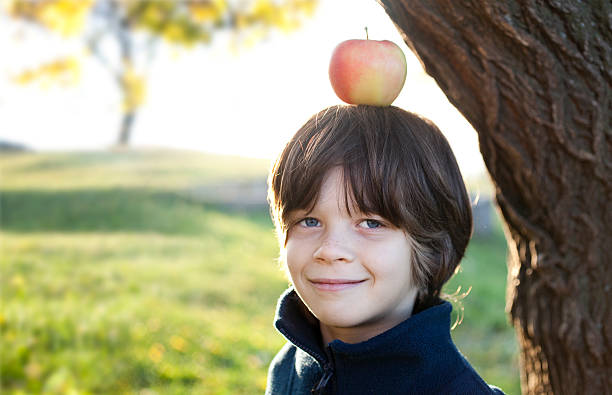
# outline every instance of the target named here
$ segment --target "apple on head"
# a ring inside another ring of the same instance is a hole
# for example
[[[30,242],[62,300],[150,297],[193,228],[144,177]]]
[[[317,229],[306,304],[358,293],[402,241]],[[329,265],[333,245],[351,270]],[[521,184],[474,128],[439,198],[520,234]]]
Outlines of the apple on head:
[[[389,106],[399,94],[404,84],[406,76],[406,61],[403,51],[395,43],[386,40],[382,41],[353,39],[342,42],[333,50],[329,68],[329,76],[332,87],[339,98],[349,104],[364,104],[378,106]]]

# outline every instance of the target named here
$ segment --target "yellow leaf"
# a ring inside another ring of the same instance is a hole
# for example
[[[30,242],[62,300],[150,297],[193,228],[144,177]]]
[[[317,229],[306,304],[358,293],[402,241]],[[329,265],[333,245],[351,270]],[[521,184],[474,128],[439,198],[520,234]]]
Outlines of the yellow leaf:
[[[158,343],[154,343],[149,349],[148,354],[149,359],[151,359],[154,363],[158,363],[162,360],[164,352],[165,352],[165,348],[162,344]]]
[[[172,348],[178,351],[182,352],[184,351],[186,346],[186,342],[185,339],[179,336],[175,335],[173,335],[170,339],[170,344]]]
[[[205,1],[193,2],[189,4],[189,9],[194,19],[199,22],[214,22],[220,19],[227,10],[227,5],[226,0],[203,0]]]
[[[153,24],[159,23],[164,19],[164,15],[160,7],[155,6],[155,3],[152,3],[151,5],[146,8],[146,10],[143,15],[143,19]]]
[[[235,18],[236,31],[233,33],[237,39],[236,42],[240,41],[244,45],[248,47],[252,46],[263,39],[272,28],[277,28],[286,33],[290,32],[296,29],[300,26],[303,19],[307,16],[311,16],[316,7],[318,0],[287,0],[283,1],[267,0],[256,0],[252,2],[250,7],[237,14]]]
[[[75,84],[80,80],[81,72],[81,64],[79,58],[75,56],[62,58],[49,62],[43,64],[33,69],[26,70],[18,74],[12,78],[14,82],[21,84],[28,84],[36,82],[40,82],[44,87],[56,83],[63,85],[71,85]]]
[[[165,39],[171,42],[180,42],[183,40],[184,36],[184,32],[182,27],[177,23],[171,23],[167,25],[163,32],[163,35]]]
[[[128,66],[122,77],[123,101],[123,112],[130,112],[141,106],[144,102],[146,95],[146,82],[144,77],[136,73],[132,66]]]
[[[41,0],[37,1],[21,0],[10,0],[5,7],[10,15],[35,21],[54,31],[66,36],[74,35],[82,31],[84,26],[87,15],[93,5],[93,0]]]
[[[25,285],[25,281],[22,275],[16,274],[11,279],[11,285],[12,285],[17,288],[20,288],[24,286]]]

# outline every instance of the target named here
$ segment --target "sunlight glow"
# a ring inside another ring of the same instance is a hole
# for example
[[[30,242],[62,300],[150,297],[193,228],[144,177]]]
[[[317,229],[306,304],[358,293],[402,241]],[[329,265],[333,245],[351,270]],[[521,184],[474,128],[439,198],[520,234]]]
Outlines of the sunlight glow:
[[[408,61],[408,75],[403,91],[393,104],[433,119],[449,140],[465,175],[479,174],[484,168],[478,148],[477,135],[468,123],[448,101],[432,79],[425,74],[380,5],[371,0],[322,0],[313,17],[299,30],[288,35],[274,34],[267,41],[235,53],[229,50],[230,37],[219,37],[210,46],[187,51],[162,46],[150,68],[146,102],[137,116],[131,145],[135,147],[159,146],[272,159],[291,136],[311,115],[327,106],[340,103],[329,83],[327,69],[332,50],[341,41],[353,38],[364,38],[367,25],[370,39],[395,41],[404,50]],[[19,86],[10,81],[10,75],[65,51],[66,55],[79,46],[76,42],[27,33],[4,20],[0,25],[0,46],[11,61],[0,66],[0,140],[22,143],[32,148],[45,150],[102,149],[111,146],[117,138],[121,102],[112,80],[106,70],[92,58],[84,62],[80,83],[70,88],[54,87]]]

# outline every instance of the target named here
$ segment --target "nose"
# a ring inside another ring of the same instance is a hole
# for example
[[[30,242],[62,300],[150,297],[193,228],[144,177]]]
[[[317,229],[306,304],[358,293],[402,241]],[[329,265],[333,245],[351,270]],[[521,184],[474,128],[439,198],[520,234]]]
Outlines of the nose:
[[[342,237],[341,232],[326,232],[322,238],[320,244],[313,254],[314,259],[318,262],[323,263],[340,263],[342,262],[347,263],[352,262],[355,258],[355,252],[350,242],[347,237]]]

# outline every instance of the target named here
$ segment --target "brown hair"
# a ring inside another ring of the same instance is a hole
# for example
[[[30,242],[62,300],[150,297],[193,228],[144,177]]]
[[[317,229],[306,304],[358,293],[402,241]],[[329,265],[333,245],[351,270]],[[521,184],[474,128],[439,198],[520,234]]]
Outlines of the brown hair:
[[[288,143],[273,166],[268,179],[268,197],[280,244],[284,248],[288,227],[288,216],[293,210],[302,209],[311,210],[315,205],[324,176],[333,167],[340,166],[343,173],[347,206],[350,213],[349,201],[354,202],[361,212],[380,215],[397,227],[405,230],[414,247],[413,266],[413,279],[419,288],[418,306],[422,309],[437,302],[442,286],[451,277],[464,254],[472,232],[472,219],[471,206],[459,168],[447,140],[432,122],[417,115],[393,106],[383,107],[359,105],[329,107],[314,115],[302,126]]]

